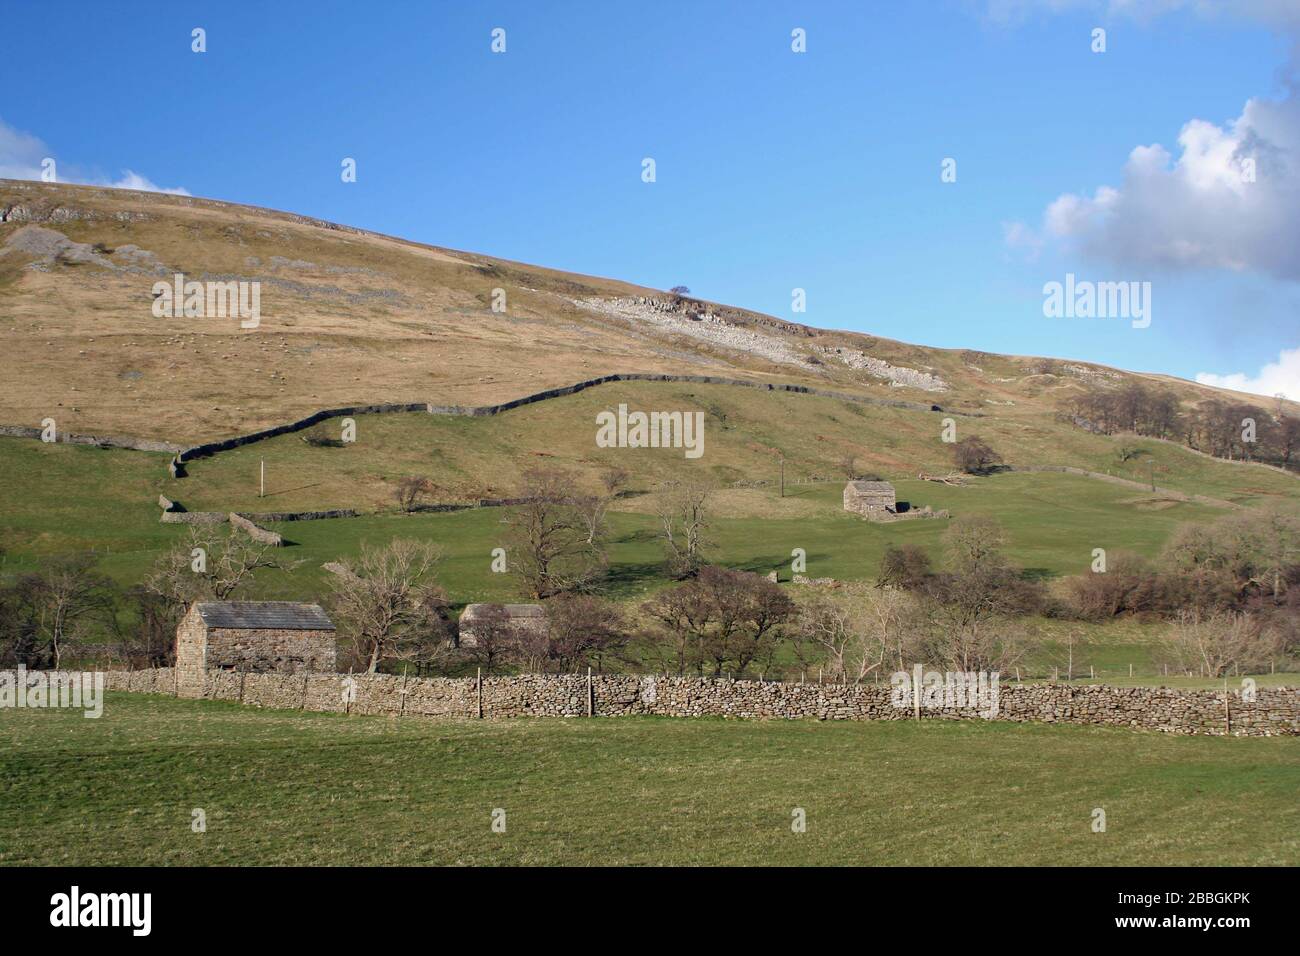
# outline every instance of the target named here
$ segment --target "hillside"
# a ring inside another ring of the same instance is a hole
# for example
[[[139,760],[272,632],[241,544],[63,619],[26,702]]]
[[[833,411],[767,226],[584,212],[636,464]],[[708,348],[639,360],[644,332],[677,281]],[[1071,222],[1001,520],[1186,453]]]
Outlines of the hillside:
[[[1163,381],[1186,402],[1221,393],[1194,384],[1121,372],[1087,363],[926,348],[857,333],[822,330],[733,307],[675,298],[661,291],[419,244],[285,213],[203,199],[100,188],[2,180],[0,184],[0,360],[6,387],[0,402],[0,424],[33,426],[52,416],[61,432],[127,435],[185,443],[231,436],[295,419],[323,408],[378,402],[483,405],[613,372],[678,373],[791,383],[985,414],[1003,421],[1051,418],[1062,402],[1091,382]],[[261,325],[247,330],[232,318],[157,318],[152,311],[152,286],[180,271],[187,279],[261,282]],[[504,291],[504,312],[493,310],[495,288]]]
[[[939,559],[946,520],[873,524],[843,512],[840,493],[846,470],[890,480],[911,506],[995,518],[1006,532],[1006,555],[1030,577],[1051,581],[1085,572],[1096,546],[1155,558],[1181,524],[1209,524],[1236,509],[1275,506],[1300,512],[1297,476],[1264,465],[1213,458],[1172,441],[1083,430],[1062,414],[1074,397],[1157,385],[1185,408],[1221,394],[1190,383],[1077,362],[925,348],[856,333],[821,330],[760,314],[620,283],[426,246],[278,212],[197,199],[94,188],[0,182],[0,425],[30,430],[53,417],[61,436],[123,436],[168,444],[172,452],[0,437],[0,576],[14,579],[55,557],[86,553],[121,588],[136,585],[188,532],[186,525],[160,522],[160,494],[192,511],[274,513],[352,509],[358,517],[262,523],[284,536],[290,569],[263,569],[250,587],[260,597],[319,601],[329,588],[328,564],[398,537],[431,541],[442,555],[437,576],[452,604],[521,598],[518,579],[490,572],[488,557],[501,543],[506,509],[472,504],[517,495],[524,473],[540,464],[565,470],[578,491],[596,492],[606,468],[626,469],[626,487],[609,505],[606,595],[630,609],[672,581],[665,573],[651,491],[666,479],[697,475],[713,486],[710,561],[787,578],[793,549],[805,551],[809,577],[874,581],[886,548],[910,543]],[[1047,674],[1062,626],[1088,635],[1089,663],[1110,678],[1153,679],[1161,623],[1074,624],[1035,619],[1041,646],[1026,664]],[[242,330],[238,318],[156,317],[153,285],[178,271],[191,280],[261,282],[261,322]],[[705,442],[697,459],[678,448],[605,448],[595,442],[597,415],[621,407],[699,414]],[[953,467],[944,422],[992,444],[1010,468],[954,487],[917,478]],[[389,404],[412,408],[387,415],[361,409],[235,447],[188,455],[178,476],[168,474],[174,451],[286,425],[324,410]],[[402,514],[395,493],[409,475],[431,479],[430,504],[472,507]],[[550,389],[562,392],[514,407],[467,415],[467,407],[506,404]],[[570,390],[577,383],[619,375],[641,377]],[[339,441],[347,417],[353,419],[355,441]],[[506,311],[492,309],[497,289],[505,292]]]

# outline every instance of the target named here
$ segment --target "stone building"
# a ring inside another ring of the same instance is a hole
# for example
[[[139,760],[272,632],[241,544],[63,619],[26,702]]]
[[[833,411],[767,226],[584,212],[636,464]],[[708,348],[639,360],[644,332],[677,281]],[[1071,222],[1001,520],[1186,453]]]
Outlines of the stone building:
[[[187,611],[177,628],[176,648],[177,692],[179,696],[198,697],[203,695],[206,670],[213,669],[261,673],[334,672],[336,665],[335,628],[320,605],[292,602],[195,602]]]
[[[897,506],[895,488],[889,482],[881,481],[853,480],[847,483],[843,492],[843,506],[844,510],[875,520],[890,518],[897,514]]]
[[[545,633],[548,627],[543,606],[536,604],[498,604],[477,603],[467,605],[459,620],[459,647],[477,647],[476,627],[481,628],[490,621],[494,615],[503,615],[502,622],[514,633]]]

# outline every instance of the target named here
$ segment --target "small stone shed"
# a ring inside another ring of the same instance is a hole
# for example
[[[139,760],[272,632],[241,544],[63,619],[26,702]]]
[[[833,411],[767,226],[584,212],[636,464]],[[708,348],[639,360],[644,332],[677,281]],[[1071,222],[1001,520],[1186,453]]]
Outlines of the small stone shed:
[[[498,604],[477,603],[467,605],[459,620],[459,647],[477,647],[476,625],[481,627],[483,623],[493,613],[492,609],[500,609],[504,611],[508,626],[516,632],[545,633],[548,627],[543,606],[536,604]]]
[[[854,480],[847,483],[843,492],[843,504],[844,510],[872,519],[882,519],[894,516],[897,512],[896,491],[890,482],[882,481]]]
[[[209,669],[235,670],[254,673],[288,673],[333,672],[336,667],[336,629],[322,608],[317,604],[271,601],[267,602],[195,602],[187,611],[177,628],[176,649],[177,692],[179,696],[200,697],[204,691],[205,672]]]

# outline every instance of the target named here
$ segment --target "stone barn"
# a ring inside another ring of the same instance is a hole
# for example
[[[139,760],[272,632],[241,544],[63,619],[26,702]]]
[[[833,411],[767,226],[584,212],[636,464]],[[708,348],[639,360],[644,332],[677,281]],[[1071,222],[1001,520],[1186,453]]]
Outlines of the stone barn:
[[[504,614],[504,624],[513,632],[545,633],[548,627],[543,606],[536,604],[497,604],[478,603],[467,605],[459,620],[459,647],[477,647],[476,627],[482,628],[494,613],[494,609]]]
[[[334,672],[336,665],[336,629],[322,608],[315,604],[272,601],[268,602],[197,602],[191,605],[177,628],[176,651],[177,693],[184,697],[202,697],[204,690],[206,669],[220,669],[259,673]]]
[[[847,482],[843,492],[843,509],[873,520],[892,518],[897,512],[897,506],[895,488],[889,482],[881,481],[856,480]]]

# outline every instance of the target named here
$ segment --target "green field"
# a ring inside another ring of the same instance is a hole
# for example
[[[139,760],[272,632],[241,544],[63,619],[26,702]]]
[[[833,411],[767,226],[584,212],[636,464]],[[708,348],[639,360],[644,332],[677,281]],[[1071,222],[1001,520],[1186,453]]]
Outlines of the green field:
[[[194,510],[277,511],[351,507],[366,511],[393,508],[395,483],[406,474],[430,475],[447,494],[459,491],[478,498],[513,495],[523,470],[541,464],[563,466],[592,481],[603,464],[617,463],[633,473],[632,487],[643,489],[664,478],[688,472],[703,473],[722,486],[736,481],[777,481],[780,457],[785,456],[787,479],[807,477],[840,478],[839,460],[851,452],[859,469],[892,481],[914,478],[918,471],[945,472],[951,468],[951,447],[940,440],[945,414],[870,406],[817,396],[767,392],[730,386],[663,383],[613,383],[484,418],[459,418],[418,413],[356,416],[356,443],[340,447],[314,447],[292,433],[189,463],[189,477],[160,483],[166,494]],[[1143,482],[1154,476],[1157,486],[1249,504],[1300,496],[1300,480],[1266,468],[1222,462],[1169,443],[1095,435],[1049,419],[983,418],[954,415],[958,437],[980,434],[1012,464],[1073,466]],[[600,449],[595,444],[595,415],[623,403],[634,409],[703,411],[705,448],[701,457],[691,461],[676,449]],[[338,438],[342,424],[334,419],[321,426],[327,436]],[[267,497],[258,498],[261,462],[267,470]],[[1125,462],[1118,453],[1121,446],[1137,453]]]
[[[67,711],[0,711],[0,863],[104,865],[536,864],[1295,865],[1300,859],[1300,739],[1194,738],[1111,729],[973,722],[774,722],[635,718],[598,720],[432,721],[253,710],[236,705],[114,693],[98,721]],[[791,832],[792,809],[806,810],[807,833]],[[1096,807],[1106,811],[1107,832],[1093,834],[1090,825]],[[192,810],[206,812],[207,833],[191,832]],[[506,810],[506,833],[491,832],[495,808]]]
[[[184,527],[160,524],[156,498],[166,483],[164,456],[11,440],[0,442],[0,482],[11,492],[0,507],[7,571],[32,567],[40,556],[82,550],[101,552],[104,569],[124,581],[137,579],[159,554],[186,534]],[[1095,546],[1154,556],[1177,524],[1212,520],[1225,512],[1203,504],[1179,502],[1075,475],[1011,473],[976,479],[961,489],[913,479],[895,480],[899,498],[960,514],[994,515],[1009,532],[1008,557],[1030,571],[1048,577],[1085,571]],[[839,481],[789,486],[783,499],[774,488],[735,489],[719,493],[713,559],[729,566],[765,571],[789,565],[793,547],[807,551],[809,576],[850,580],[874,577],[883,550],[891,544],[914,542],[936,553],[946,522],[938,519],[875,525],[841,511]],[[357,518],[272,525],[293,544],[287,553],[307,564],[298,574],[264,582],[276,597],[305,597],[321,586],[320,563],[356,554],[363,541],[379,543],[397,535],[434,540],[444,549],[443,581],[456,602],[510,596],[512,583],[489,571],[491,549],[500,543],[502,510],[489,508],[442,514],[375,514]],[[634,493],[611,515],[613,594],[631,595],[659,579],[661,552],[651,533],[655,523],[645,496]]]

